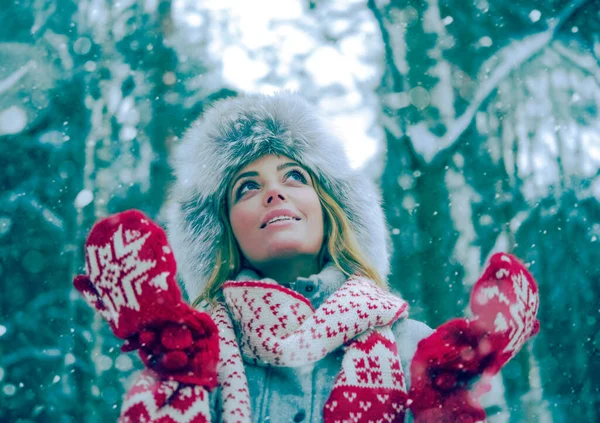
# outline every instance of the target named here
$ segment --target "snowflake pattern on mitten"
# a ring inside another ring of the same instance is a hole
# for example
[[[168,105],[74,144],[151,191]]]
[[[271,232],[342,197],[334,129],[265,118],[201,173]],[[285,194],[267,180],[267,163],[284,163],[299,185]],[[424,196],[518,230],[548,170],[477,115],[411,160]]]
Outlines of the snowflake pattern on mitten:
[[[473,324],[499,339],[497,344],[503,347],[487,371],[494,374],[517,353],[528,339],[539,332],[539,321],[536,317],[538,312],[539,302],[538,288],[533,277],[523,264],[517,259],[506,254],[495,254],[490,260],[490,264],[472,290],[470,306],[474,316]]]
[[[115,335],[126,341],[122,348],[126,351],[138,350],[142,360],[149,369],[142,374],[128,395],[122,409],[122,421],[173,422],[203,422],[210,418],[206,413],[208,397],[206,389],[211,389],[217,385],[216,369],[219,358],[219,337],[216,325],[208,314],[195,310],[183,301],[176,279],[176,263],[163,230],[138,210],[130,210],[102,219],[94,225],[85,243],[87,275],[79,275],[74,280],[74,285],[88,303],[106,319]]]

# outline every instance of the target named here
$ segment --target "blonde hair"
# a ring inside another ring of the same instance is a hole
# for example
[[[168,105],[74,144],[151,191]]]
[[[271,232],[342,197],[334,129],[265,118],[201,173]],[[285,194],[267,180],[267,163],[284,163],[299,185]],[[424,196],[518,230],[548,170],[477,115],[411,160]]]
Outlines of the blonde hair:
[[[323,247],[319,255],[319,268],[323,267],[327,253],[336,267],[348,277],[357,274],[368,278],[384,289],[388,289],[387,283],[370,263],[358,243],[356,236],[344,211],[340,206],[321,185],[310,171],[305,169],[309,173],[313,183],[313,187],[319,198],[324,212],[325,233]],[[217,302],[222,300],[221,287],[228,280],[234,279],[241,270],[244,259],[238,245],[229,221],[226,198],[225,197],[219,208],[219,218],[224,227],[224,234],[217,249],[215,267],[202,293],[192,304],[196,306],[203,302],[213,305]]]

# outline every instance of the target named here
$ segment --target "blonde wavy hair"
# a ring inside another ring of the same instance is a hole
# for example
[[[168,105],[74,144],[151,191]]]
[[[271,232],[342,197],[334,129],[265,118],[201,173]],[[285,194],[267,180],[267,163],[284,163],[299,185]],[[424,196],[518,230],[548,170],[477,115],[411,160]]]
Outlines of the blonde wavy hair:
[[[369,262],[357,241],[356,236],[345,213],[338,203],[334,200],[309,170],[305,169],[309,174],[313,182],[313,186],[324,211],[324,244],[319,255],[319,268],[323,267],[327,254],[334,263],[336,267],[348,277],[357,274],[368,278],[384,289],[389,290],[387,283]],[[244,258],[239,248],[229,221],[226,197],[224,198],[219,209],[219,215],[221,222],[224,226],[224,235],[217,250],[216,263],[213,271],[202,293],[193,302],[193,307],[205,302],[212,306],[222,300],[221,289],[225,281],[234,279],[241,270],[244,263]]]

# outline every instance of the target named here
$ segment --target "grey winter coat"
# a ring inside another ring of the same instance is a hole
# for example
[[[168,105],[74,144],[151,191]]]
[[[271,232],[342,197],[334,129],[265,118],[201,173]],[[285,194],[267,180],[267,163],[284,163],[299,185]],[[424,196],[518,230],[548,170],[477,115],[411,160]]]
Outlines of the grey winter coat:
[[[250,393],[252,416],[252,422],[296,422],[319,423],[323,421],[323,409],[333,387],[336,378],[341,368],[344,349],[340,348],[314,364],[298,368],[268,366],[264,367],[245,362],[245,367]],[[327,263],[320,273],[307,278],[299,278],[289,288],[305,296],[315,308],[319,307],[325,299],[345,282],[346,278],[334,265]],[[433,332],[426,324],[410,319],[400,319],[392,327],[394,333],[407,385],[410,381],[409,367],[419,341]],[[222,421],[219,414],[220,393],[218,387],[211,395],[212,422]],[[245,268],[236,279],[259,279],[255,273]]]

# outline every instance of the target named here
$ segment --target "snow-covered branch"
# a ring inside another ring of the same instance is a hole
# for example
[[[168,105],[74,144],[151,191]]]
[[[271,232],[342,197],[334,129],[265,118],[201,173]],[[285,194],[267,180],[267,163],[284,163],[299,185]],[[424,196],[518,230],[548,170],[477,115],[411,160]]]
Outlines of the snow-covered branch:
[[[594,77],[598,84],[600,84],[600,68],[596,60],[593,59],[591,55],[585,56],[580,55],[566,47],[565,45],[559,42],[555,42],[552,47],[558,53],[564,58],[568,60],[575,65],[585,70]]]
[[[6,78],[0,81],[0,95],[7,91],[13,86],[31,70],[35,67],[36,63],[32,59],[23,66],[14,72]]]
[[[501,49],[497,54],[500,59],[500,64],[496,66],[487,78],[481,78],[482,82],[475,94],[473,99],[463,114],[451,123],[444,136],[440,137],[433,134],[422,124],[416,125],[408,129],[408,135],[413,139],[419,139],[419,143],[415,143],[415,148],[424,161],[435,167],[444,165],[448,156],[453,152],[460,137],[469,126],[482,104],[496,89],[501,81],[513,71],[529,60],[547,46],[556,33],[569,17],[588,0],[577,0],[564,8],[555,20],[550,23],[548,29],[541,33],[535,34],[514,42]],[[488,62],[483,64],[480,74],[484,74]]]

